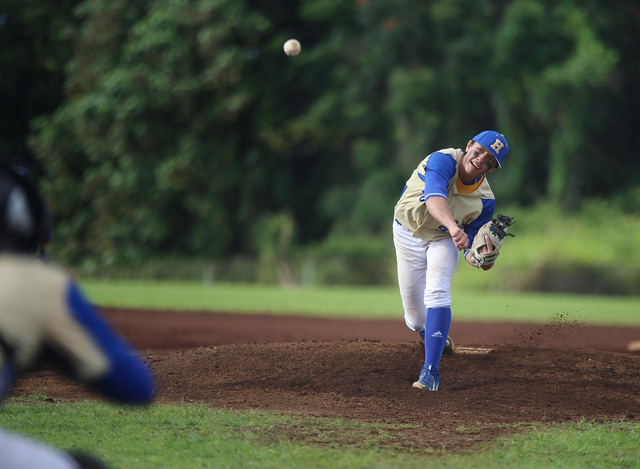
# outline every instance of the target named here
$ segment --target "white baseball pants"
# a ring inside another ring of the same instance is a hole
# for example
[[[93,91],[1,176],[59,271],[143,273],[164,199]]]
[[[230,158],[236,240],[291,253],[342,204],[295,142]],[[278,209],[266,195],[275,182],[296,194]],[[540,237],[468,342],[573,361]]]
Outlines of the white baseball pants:
[[[406,325],[413,331],[423,331],[428,308],[451,307],[451,281],[457,267],[459,258],[459,252],[451,237],[436,241],[428,241],[414,237],[410,231],[394,220],[393,225],[393,234],[397,260],[398,282],[403,306]]]

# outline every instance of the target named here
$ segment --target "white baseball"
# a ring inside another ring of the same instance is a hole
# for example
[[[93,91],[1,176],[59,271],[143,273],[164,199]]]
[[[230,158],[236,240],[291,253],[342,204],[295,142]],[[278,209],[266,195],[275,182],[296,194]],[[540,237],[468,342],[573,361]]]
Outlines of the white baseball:
[[[289,39],[284,43],[284,47],[283,48],[286,55],[291,56],[296,56],[300,53],[301,49],[301,45],[299,41],[295,39]]]

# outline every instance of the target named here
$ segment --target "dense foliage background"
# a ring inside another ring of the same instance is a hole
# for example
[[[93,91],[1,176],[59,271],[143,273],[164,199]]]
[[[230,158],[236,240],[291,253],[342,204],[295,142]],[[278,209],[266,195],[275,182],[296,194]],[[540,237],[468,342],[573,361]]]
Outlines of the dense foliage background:
[[[503,168],[490,177],[500,207],[533,207],[546,202],[568,216],[580,211],[585,200],[603,197],[624,213],[637,213],[639,165],[635,153],[635,131],[640,125],[640,7],[632,0],[159,0],[28,0],[0,0],[0,158],[4,163],[29,165],[38,174],[54,221],[53,257],[91,271],[166,259],[202,259],[241,271],[242,259],[259,259],[256,280],[374,283],[389,281],[388,259],[394,260],[389,228],[394,205],[409,174],[425,155],[440,148],[462,147],[480,130],[495,129],[506,135],[512,148]],[[284,55],[281,44],[293,36],[302,42],[302,53],[294,58]],[[319,261],[334,262],[331,275],[321,276]]]

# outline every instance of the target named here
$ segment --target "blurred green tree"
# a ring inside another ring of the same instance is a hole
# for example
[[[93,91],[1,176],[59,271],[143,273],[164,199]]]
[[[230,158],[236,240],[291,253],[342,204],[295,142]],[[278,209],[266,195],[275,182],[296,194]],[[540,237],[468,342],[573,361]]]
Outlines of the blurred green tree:
[[[248,12],[242,2],[173,0],[164,2],[91,0],[84,2],[79,10],[81,25],[73,34],[75,53],[69,67],[68,100],[53,116],[40,119],[32,141],[49,173],[47,186],[57,216],[83,236],[64,247],[65,255],[76,261],[86,254],[109,263],[122,258],[132,260],[163,250],[213,256],[222,254],[231,246],[247,213],[242,212],[255,196],[254,186],[245,183],[251,178],[252,154],[242,151],[250,130],[244,120],[257,91],[245,77],[252,63],[251,48],[256,46],[269,21],[257,14]],[[74,197],[60,198],[72,190]]]
[[[497,31],[495,42],[494,73],[490,78],[496,84],[495,99],[499,104],[499,120],[518,152],[511,174],[507,176],[507,192],[520,202],[547,197],[559,202],[568,210],[575,210],[579,205],[587,180],[600,177],[600,171],[594,170],[602,156],[600,146],[592,141],[593,129],[601,125],[601,116],[596,111],[600,92],[611,85],[619,55],[600,38],[594,20],[589,16],[594,10],[585,9],[583,3],[530,0],[519,0],[511,3],[505,10],[504,20]]]
[[[585,195],[635,194],[631,183],[640,172],[630,148],[639,116],[638,12],[631,1],[561,0],[274,0],[268,3],[257,0],[86,0],[62,16],[71,50],[66,66],[66,100],[57,110],[34,121],[31,147],[47,172],[44,185],[54,213],[61,257],[72,263],[134,261],[165,253],[219,257],[245,253],[267,256],[262,229],[273,231],[273,220],[286,213],[287,246],[327,245],[315,250],[329,256],[339,242],[388,237],[394,203],[414,166],[430,152],[447,147],[463,147],[476,132],[491,128],[504,132],[512,147],[504,169],[489,177],[500,203],[530,204],[549,197],[573,211]],[[303,42],[301,55],[285,57],[281,45],[292,36]],[[376,243],[369,251],[384,255]]]

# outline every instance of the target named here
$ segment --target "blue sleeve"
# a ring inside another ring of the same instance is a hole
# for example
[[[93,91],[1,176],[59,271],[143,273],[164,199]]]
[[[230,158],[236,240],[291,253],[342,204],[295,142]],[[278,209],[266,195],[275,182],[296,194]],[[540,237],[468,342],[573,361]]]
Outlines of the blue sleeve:
[[[451,155],[435,152],[430,157],[427,163],[424,180],[425,184],[424,197],[425,200],[433,196],[438,196],[447,198],[447,189],[450,179],[455,175],[456,163],[455,159]]]
[[[482,203],[483,207],[481,214],[474,220],[465,226],[464,231],[467,235],[469,239],[468,247],[471,246],[476,235],[481,227],[492,219],[495,208],[495,199],[482,199]],[[464,255],[466,256],[468,249],[465,249]]]
[[[136,404],[142,404],[150,402],[153,398],[155,392],[153,379],[150,371],[145,362],[116,334],[105,320],[98,314],[90,303],[86,301],[75,283],[71,282],[67,292],[67,301],[71,314],[82,325],[105,355],[110,363],[110,368],[107,374],[98,381],[91,384],[96,390],[109,397],[118,401]]]

